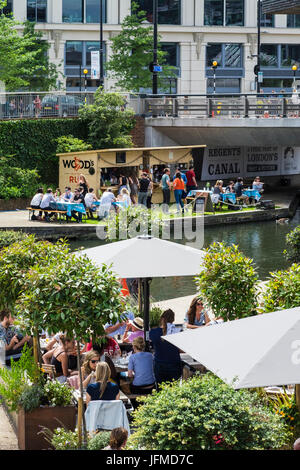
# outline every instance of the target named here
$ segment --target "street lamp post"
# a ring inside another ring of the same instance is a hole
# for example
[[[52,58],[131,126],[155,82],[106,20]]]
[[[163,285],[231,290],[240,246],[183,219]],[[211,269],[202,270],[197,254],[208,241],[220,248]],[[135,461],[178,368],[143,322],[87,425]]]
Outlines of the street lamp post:
[[[153,61],[152,82],[152,92],[155,96],[158,92],[158,73],[156,67],[158,64],[158,54],[157,56],[158,48],[158,0],[153,0]]]
[[[87,104],[87,78],[88,70],[85,68],[83,71],[84,76],[84,80],[85,94],[85,104]]]
[[[257,94],[259,94],[261,89],[261,85],[260,81],[258,77],[258,73],[260,72],[261,64],[261,0],[257,0],[257,68],[256,66],[257,74],[257,79],[256,77],[257,83]]]
[[[213,75],[213,92],[215,95],[216,91],[216,70],[218,66],[218,62],[217,61],[213,61],[212,65]]]
[[[293,65],[292,68],[294,75],[293,86],[293,90],[296,90],[296,73],[298,69],[298,66],[297,65]]]
[[[100,65],[99,63],[100,73],[100,87],[103,87],[104,83],[104,76],[103,57],[104,53],[103,46],[103,0],[100,0],[100,48],[99,59]]]

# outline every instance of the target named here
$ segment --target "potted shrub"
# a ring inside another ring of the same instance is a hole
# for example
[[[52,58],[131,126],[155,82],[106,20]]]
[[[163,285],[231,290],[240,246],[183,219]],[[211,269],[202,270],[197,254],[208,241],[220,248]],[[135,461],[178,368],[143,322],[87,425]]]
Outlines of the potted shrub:
[[[0,376],[2,383],[0,383],[0,393],[6,405],[9,410],[17,413],[17,423],[16,421],[19,450],[37,450],[46,449],[49,447],[43,435],[39,434],[41,427],[46,426],[51,429],[55,429],[60,421],[67,429],[74,430],[76,423],[76,409],[73,402],[72,390],[67,386],[56,381],[47,380],[44,375],[35,362],[30,350],[25,348],[20,361],[12,363],[11,369],[5,368],[0,369]]]

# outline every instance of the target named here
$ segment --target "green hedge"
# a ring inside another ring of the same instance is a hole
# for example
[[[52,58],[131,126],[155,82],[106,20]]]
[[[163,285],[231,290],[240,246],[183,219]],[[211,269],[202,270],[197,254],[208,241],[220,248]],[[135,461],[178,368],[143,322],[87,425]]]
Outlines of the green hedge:
[[[84,124],[77,119],[32,119],[34,120],[0,121],[0,149],[1,155],[7,156],[12,154],[12,165],[18,167],[28,169],[37,169],[41,177],[42,181],[55,184],[58,182],[58,160],[56,153],[57,142],[54,142],[58,137],[71,134],[75,137],[82,139],[87,139],[87,132]]]

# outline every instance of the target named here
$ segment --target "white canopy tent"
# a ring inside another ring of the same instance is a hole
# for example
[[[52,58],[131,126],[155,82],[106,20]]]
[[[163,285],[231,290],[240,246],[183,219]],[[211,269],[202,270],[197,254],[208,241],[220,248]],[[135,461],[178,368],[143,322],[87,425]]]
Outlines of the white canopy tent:
[[[147,236],[140,236],[135,238],[130,239],[99,246],[78,252],[78,255],[85,255],[96,264],[100,266],[103,264],[112,265],[112,270],[116,273],[119,278],[137,278],[142,281],[144,302],[144,322],[145,338],[148,342],[149,326],[150,292],[149,284],[152,278],[162,277],[183,276],[190,276],[198,274],[201,270],[204,256],[204,251],[189,247],[181,244]]]
[[[227,383],[232,385],[235,389],[294,384],[300,384],[300,307],[270,313],[187,331],[165,337],[165,339],[191,356]]]

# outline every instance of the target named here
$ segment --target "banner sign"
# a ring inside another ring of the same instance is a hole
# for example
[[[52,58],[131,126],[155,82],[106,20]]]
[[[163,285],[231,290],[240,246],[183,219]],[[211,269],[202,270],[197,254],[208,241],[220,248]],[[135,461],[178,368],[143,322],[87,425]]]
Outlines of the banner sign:
[[[300,174],[300,147],[288,147],[284,148],[276,146],[257,146],[253,147],[237,147],[205,148],[202,172],[202,181],[211,180],[222,180],[235,179],[239,177],[272,176],[280,176]]]
[[[100,79],[100,55],[99,51],[91,51],[91,79],[95,79],[98,80]]]

